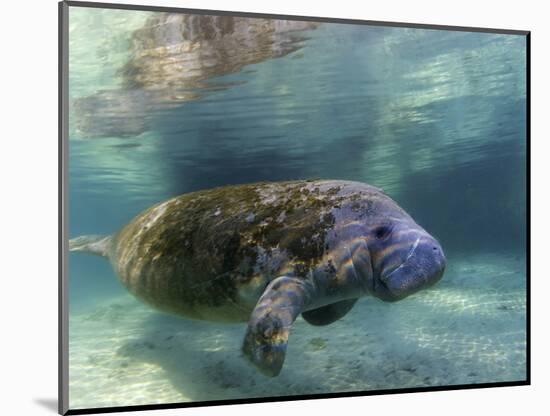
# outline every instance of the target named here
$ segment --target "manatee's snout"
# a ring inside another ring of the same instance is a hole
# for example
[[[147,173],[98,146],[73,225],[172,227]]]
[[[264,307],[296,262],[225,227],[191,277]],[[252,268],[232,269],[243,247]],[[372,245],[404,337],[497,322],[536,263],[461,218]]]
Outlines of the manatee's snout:
[[[402,261],[385,268],[381,272],[379,276],[380,286],[378,296],[385,301],[394,301],[402,299],[420,290],[428,287],[436,283],[442,278],[446,264],[446,260],[442,249],[438,241],[428,235],[418,235],[405,254],[401,254]]]

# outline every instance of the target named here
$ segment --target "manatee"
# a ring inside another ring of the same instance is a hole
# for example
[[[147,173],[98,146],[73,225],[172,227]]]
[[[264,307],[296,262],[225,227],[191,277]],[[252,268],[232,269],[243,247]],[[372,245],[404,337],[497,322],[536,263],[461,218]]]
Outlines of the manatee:
[[[336,180],[306,181],[271,182],[228,186],[187,193],[157,204],[139,214],[116,233],[109,236],[84,236],[70,240],[70,250],[94,253],[108,258],[121,281],[136,297],[158,309],[185,317],[220,322],[249,322],[241,349],[245,357],[266,376],[277,376],[282,369],[291,325],[300,314],[310,324],[320,326],[331,324],[344,316],[362,296],[373,296],[392,303],[439,281],[444,272],[446,261],[441,245],[380,189],[360,182]]]

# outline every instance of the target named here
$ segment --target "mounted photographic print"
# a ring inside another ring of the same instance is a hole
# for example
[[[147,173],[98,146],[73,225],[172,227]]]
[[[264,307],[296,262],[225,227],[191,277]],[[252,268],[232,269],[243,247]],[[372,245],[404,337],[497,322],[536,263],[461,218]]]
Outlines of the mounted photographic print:
[[[60,5],[60,217],[60,413],[68,414],[286,400],[529,384],[529,32],[107,4],[63,1]]]

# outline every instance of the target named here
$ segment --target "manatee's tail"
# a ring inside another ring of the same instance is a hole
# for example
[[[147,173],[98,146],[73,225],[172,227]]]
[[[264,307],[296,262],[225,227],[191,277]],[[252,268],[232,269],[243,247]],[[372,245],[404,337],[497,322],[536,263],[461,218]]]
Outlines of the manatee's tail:
[[[108,257],[110,250],[111,246],[112,236],[96,235],[87,235],[81,236],[69,240],[69,251],[77,251]]]

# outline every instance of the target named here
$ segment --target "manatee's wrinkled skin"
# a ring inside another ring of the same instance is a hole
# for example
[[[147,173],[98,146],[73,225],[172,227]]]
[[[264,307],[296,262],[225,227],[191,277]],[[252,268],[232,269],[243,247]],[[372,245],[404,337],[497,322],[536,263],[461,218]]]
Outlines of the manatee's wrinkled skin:
[[[266,375],[276,376],[282,369],[290,326],[300,313],[312,325],[326,325],[344,316],[359,297],[371,295],[387,301],[399,300],[438,281],[445,269],[445,258],[439,244],[390,198],[377,188],[358,182],[331,180],[264,183],[230,186],[185,194],[156,205],[140,214],[113,236],[71,241],[71,249],[107,255],[124,285],[136,296],[157,308],[191,318],[218,321],[249,321],[243,348],[244,355]]]
[[[150,129],[152,110],[159,110],[199,98],[203,93],[212,89],[226,88],[232,84],[209,85],[210,78],[237,72],[247,65],[284,56],[300,48],[305,38],[300,32],[317,28],[319,23],[298,21],[226,16],[193,15],[178,13],[155,13],[142,27],[134,32],[131,39],[130,58],[119,71],[123,88],[98,92],[92,95],[75,99],[74,103],[76,128],[82,137],[131,136],[138,135]]]

